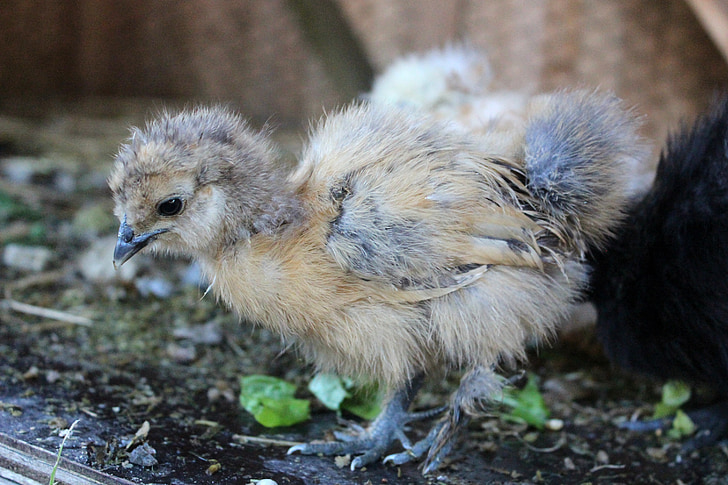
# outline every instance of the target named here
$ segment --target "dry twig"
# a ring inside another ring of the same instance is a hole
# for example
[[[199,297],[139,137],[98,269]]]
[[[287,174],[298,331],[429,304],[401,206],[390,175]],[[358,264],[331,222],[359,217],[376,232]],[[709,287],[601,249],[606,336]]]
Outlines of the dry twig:
[[[235,441],[243,443],[253,443],[265,445],[282,446],[293,446],[303,444],[299,442],[284,440],[280,440],[276,439],[253,436],[235,434],[232,436]]]
[[[10,299],[6,299],[2,301],[3,306],[17,312],[70,323],[77,325],[88,327],[93,326],[93,321],[88,318],[75,315],[61,311],[37,306],[24,303]]]

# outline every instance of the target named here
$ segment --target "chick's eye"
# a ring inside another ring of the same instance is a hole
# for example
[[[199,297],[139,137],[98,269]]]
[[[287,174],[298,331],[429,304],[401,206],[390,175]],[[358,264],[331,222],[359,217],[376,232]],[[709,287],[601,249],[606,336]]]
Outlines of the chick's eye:
[[[178,197],[174,197],[163,201],[158,204],[157,208],[157,212],[162,216],[167,216],[167,217],[176,215],[180,213],[184,207],[184,203],[182,199]]]

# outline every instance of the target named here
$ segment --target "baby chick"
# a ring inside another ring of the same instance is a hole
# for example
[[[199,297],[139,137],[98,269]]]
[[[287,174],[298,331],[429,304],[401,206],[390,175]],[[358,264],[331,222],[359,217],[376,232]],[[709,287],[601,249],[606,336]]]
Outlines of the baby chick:
[[[375,80],[371,92],[365,95],[370,102],[385,103],[426,111],[438,118],[449,120],[467,131],[486,131],[496,124],[502,127],[506,122],[520,121],[529,96],[525,92],[493,90],[493,75],[487,57],[483,51],[466,44],[453,44],[440,48],[433,49],[420,53],[413,53],[394,60]]]
[[[454,43],[418,53],[411,53],[396,59],[376,77],[371,91],[363,96],[372,103],[383,103],[422,111],[438,119],[445,120],[466,131],[478,135],[506,131],[522,129],[527,104],[532,98],[530,92],[498,89],[485,51],[465,43]],[[646,192],[652,180],[654,172],[651,167],[644,166],[642,159],[635,159],[635,163],[625,167],[628,173],[628,191],[630,196]]]
[[[118,267],[144,247],[198,259],[218,298],[247,320],[266,327],[297,343],[302,353],[322,370],[383,383],[392,391],[384,410],[368,429],[339,441],[295,446],[289,452],[359,455],[351,463],[352,470],[381,458],[398,439],[406,450],[385,459],[400,464],[428,453],[424,472],[435,469],[450,449],[455,431],[484,403],[497,397],[500,382],[493,370],[500,361],[523,358],[525,341],[550,335],[586,284],[585,248],[602,243],[619,222],[624,200],[624,166],[643,154],[636,131],[637,123],[614,96],[585,92],[562,92],[533,99],[519,130],[495,130],[479,138],[422,114],[383,104],[356,104],[325,117],[312,131],[298,167],[289,174],[278,163],[266,134],[253,131],[239,116],[223,108],[195,108],[176,114],[163,114],[144,129],[134,129],[130,140],[120,148],[109,182],[121,223],[114,261]],[[406,423],[433,413],[408,414],[408,409],[426,375],[449,369],[468,369],[443,418],[422,441],[412,445],[403,432]]]
[[[660,159],[654,185],[629,211],[628,219],[617,237],[597,259],[591,290],[598,312],[597,330],[606,352],[613,362],[625,368],[662,379],[677,379],[706,384],[728,399],[728,234],[728,96],[719,101],[691,127],[686,127],[670,138]],[[688,449],[708,444],[728,435],[728,400],[690,416],[703,431],[686,445]],[[656,423],[645,423],[644,427],[636,424],[628,427],[647,429]]]

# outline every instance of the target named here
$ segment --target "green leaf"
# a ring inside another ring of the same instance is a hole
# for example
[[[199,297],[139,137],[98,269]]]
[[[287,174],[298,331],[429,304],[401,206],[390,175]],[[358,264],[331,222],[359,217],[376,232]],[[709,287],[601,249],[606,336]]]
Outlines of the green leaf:
[[[317,374],[310,382],[308,388],[327,408],[338,411],[345,410],[361,418],[370,420],[376,417],[381,411],[381,397],[376,387],[359,387],[350,379],[330,374]]]
[[[240,382],[241,386],[240,399],[241,406],[253,415],[256,420],[264,426],[269,427],[289,426],[307,420],[310,414],[309,401],[295,398],[296,387],[292,384],[280,379],[270,376],[260,375],[242,376]]]
[[[283,398],[275,399],[263,397],[260,400],[261,405],[253,415],[256,420],[265,427],[276,427],[291,426],[307,420],[310,415],[310,404],[308,400],[292,398]]]
[[[668,432],[668,436],[675,439],[679,439],[693,434],[696,430],[696,426],[690,417],[682,411],[678,409],[672,423],[672,428]]]
[[[529,424],[539,429],[543,429],[545,423],[549,416],[549,411],[539,390],[537,379],[534,375],[530,375],[527,383],[525,387],[521,389],[505,388],[503,391],[503,404],[511,408],[510,412],[502,413],[501,417],[507,420]]]
[[[686,384],[680,381],[669,381],[662,386],[662,401],[656,405],[653,417],[657,419],[672,415],[685,403],[690,399],[691,393],[690,387]]]
[[[686,383],[679,381],[669,381],[663,385],[662,392],[662,402],[667,405],[679,407],[685,403],[690,399],[691,393],[690,387]]]
[[[338,376],[330,374],[317,374],[308,384],[309,391],[321,401],[328,409],[335,410],[339,410],[342,403],[349,395],[341,378]]]
[[[354,390],[353,394],[342,402],[341,408],[357,416],[367,420],[371,420],[377,417],[381,411],[381,394],[375,389],[365,389],[359,388]]]
[[[653,419],[660,419],[665,417],[675,415],[676,409],[661,402],[655,405],[653,416]]]

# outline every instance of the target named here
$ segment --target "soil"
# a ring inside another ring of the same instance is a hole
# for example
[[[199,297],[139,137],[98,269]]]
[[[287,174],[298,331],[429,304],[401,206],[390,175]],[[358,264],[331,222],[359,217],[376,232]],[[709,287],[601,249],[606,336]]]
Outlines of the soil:
[[[48,261],[38,269],[11,260],[0,266],[3,293],[0,311],[0,446],[31,455],[25,443],[54,458],[70,425],[78,421],[63,447],[61,469],[72,469],[72,463],[83,465],[79,474],[95,472],[96,479],[77,483],[247,484],[268,478],[282,484],[433,484],[534,483],[554,484],[613,483],[708,484],[728,483],[728,449],[719,445],[687,453],[664,433],[638,433],[618,428],[617,423],[635,417],[649,417],[660,398],[660,384],[613,369],[601,353],[590,325],[563,335],[553,345],[532,350],[527,369],[537,376],[552,417],[564,421],[563,430],[546,431],[504,421],[497,413],[472,421],[444,465],[435,474],[423,476],[417,463],[396,467],[377,464],[353,472],[332,457],[286,456],[286,449],[293,443],[321,438],[338,425],[336,414],[313,401],[312,420],[290,428],[267,429],[259,425],[238,405],[239,377],[252,374],[269,374],[297,383],[301,397],[310,397],[305,387],[313,372],[294,352],[283,348],[279,338],[239,320],[205,294],[189,262],[154,259],[139,254],[134,278],[104,277],[83,268],[90,250],[115,237],[116,223],[105,182],[117,144],[126,137],[128,124],[139,123],[159,102],[95,100],[78,103],[59,102],[4,106],[0,113],[0,196],[11,201],[12,210],[0,208],[0,245],[50,249]],[[457,385],[457,375],[429,382],[414,405],[424,409],[444,402]],[[414,439],[425,435],[428,423],[416,423],[409,432]],[[298,135],[290,136],[284,131],[278,136],[293,153]],[[111,250],[96,259],[100,265],[111,266]],[[0,468],[9,468],[7,456],[0,452]]]

